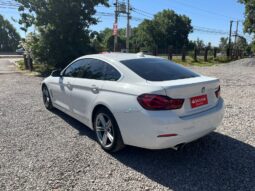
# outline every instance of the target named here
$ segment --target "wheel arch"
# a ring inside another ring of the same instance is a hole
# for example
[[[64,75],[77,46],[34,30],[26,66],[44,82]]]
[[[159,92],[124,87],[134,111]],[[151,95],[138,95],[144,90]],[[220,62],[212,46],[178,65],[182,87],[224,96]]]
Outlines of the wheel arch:
[[[111,112],[113,114],[109,108],[110,107],[108,107],[104,104],[100,103],[96,105],[92,111],[91,116],[91,120],[92,126],[93,128],[93,123],[95,116],[96,112],[101,108],[105,108]]]
[[[109,108],[109,107],[102,103],[100,103],[96,105],[93,110],[91,116],[91,120],[92,118],[91,123],[93,131],[94,129],[93,124],[96,112],[101,108],[104,108],[108,110],[112,115],[114,119],[113,119],[116,124],[117,124],[118,132],[119,132],[122,145],[121,148],[123,148],[125,144],[124,140],[123,139],[121,128],[119,126],[116,118],[113,113]]]
[[[117,120],[114,114],[109,106],[107,106],[107,104],[102,103],[98,103],[94,108],[92,111],[91,116],[91,126],[93,130],[93,126],[94,118],[96,113],[100,108],[104,108],[108,110],[112,115],[113,116],[115,121],[117,124],[119,128],[121,134],[121,129],[118,124]]]
[[[45,82],[43,82],[41,86],[41,90],[43,90],[44,87],[48,88]]]

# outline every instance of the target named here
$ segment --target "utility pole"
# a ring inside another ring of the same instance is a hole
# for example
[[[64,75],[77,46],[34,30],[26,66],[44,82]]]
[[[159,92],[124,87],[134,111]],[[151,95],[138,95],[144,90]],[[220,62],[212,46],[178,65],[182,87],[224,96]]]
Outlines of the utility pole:
[[[231,53],[231,44],[232,30],[232,26],[234,21],[231,20],[230,23],[230,29],[229,34],[229,38],[228,51],[227,50],[228,54],[227,52],[228,55],[226,56],[230,57]]]
[[[238,28],[239,22],[237,19],[236,23],[236,27],[235,36],[235,43],[234,41],[235,45],[235,51],[234,49],[235,58],[239,59],[238,58],[238,51],[237,42],[238,32]]]
[[[115,3],[115,19],[114,26],[114,30],[117,30],[115,33],[114,31],[114,52],[118,51],[117,50],[118,45],[118,13],[119,15],[118,10],[118,0],[116,0]],[[116,26],[117,28],[115,28]]]
[[[236,26],[235,39],[235,46],[237,42],[238,33],[239,21],[236,21]]]
[[[126,34],[126,51],[128,54],[129,50],[129,44],[130,30],[130,18],[131,20],[130,11],[130,0],[127,0],[127,27],[126,31],[127,29]]]

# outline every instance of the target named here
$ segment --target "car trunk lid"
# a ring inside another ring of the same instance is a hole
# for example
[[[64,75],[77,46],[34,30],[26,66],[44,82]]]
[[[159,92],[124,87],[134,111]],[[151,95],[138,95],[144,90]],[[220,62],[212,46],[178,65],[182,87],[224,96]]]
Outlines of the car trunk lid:
[[[217,104],[218,98],[217,98],[215,93],[219,87],[219,80],[215,78],[201,76],[199,77],[169,81],[165,81],[157,82],[147,81],[150,85],[159,86],[161,86],[165,91],[167,96],[172,98],[179,99],[181,98],[185,100],[182,108],[177,110],[174,110],[178,116],[182,117],[198,113],[209,109],[213,107]]]

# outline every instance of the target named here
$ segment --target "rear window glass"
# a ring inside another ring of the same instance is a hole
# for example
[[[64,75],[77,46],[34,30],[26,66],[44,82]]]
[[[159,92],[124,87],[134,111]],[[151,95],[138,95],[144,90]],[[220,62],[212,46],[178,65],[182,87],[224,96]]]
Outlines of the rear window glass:
[[[181,66],[170,61],[164,59],[150,58],[144,58],[142,59],[125,60],[120,62],[122,63],[138,75],[146,80],[151,81],[166,81],[182,79],[197,77],[199,76],[199,75]]]

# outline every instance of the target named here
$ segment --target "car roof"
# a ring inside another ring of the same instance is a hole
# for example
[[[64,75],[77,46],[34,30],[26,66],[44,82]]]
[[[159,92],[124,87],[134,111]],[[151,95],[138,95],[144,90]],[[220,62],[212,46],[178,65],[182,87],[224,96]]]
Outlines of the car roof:
[[[103,53],[99,54],[95,54],[83,56],[78,58],[74,61],[71,64],[76,61],[82,59],[90,58],[94,59],[98,59],[106,61],[109,64],[113,65],[122,75],[122,77],[125,76],[121,79],[124,81],[133,82],[139,82],[146,81],[146,80],[142,78],[123,64],[121,64],[121,60],[122,61],[137,59],[152,58],[163,59],[163,58],[147,55],[142,54],[144,53],[136,53],[138,54],[132,53]]]
[[[120,62],[118,61],[129,60],[135,59],[150,58],[158,58],[153,56],[142,54],[144,53],[136,53],[138,54],[132,53],[102,53],[100,54],[87,55],[80,58],[100,58],[104,59],[117,61]]]

